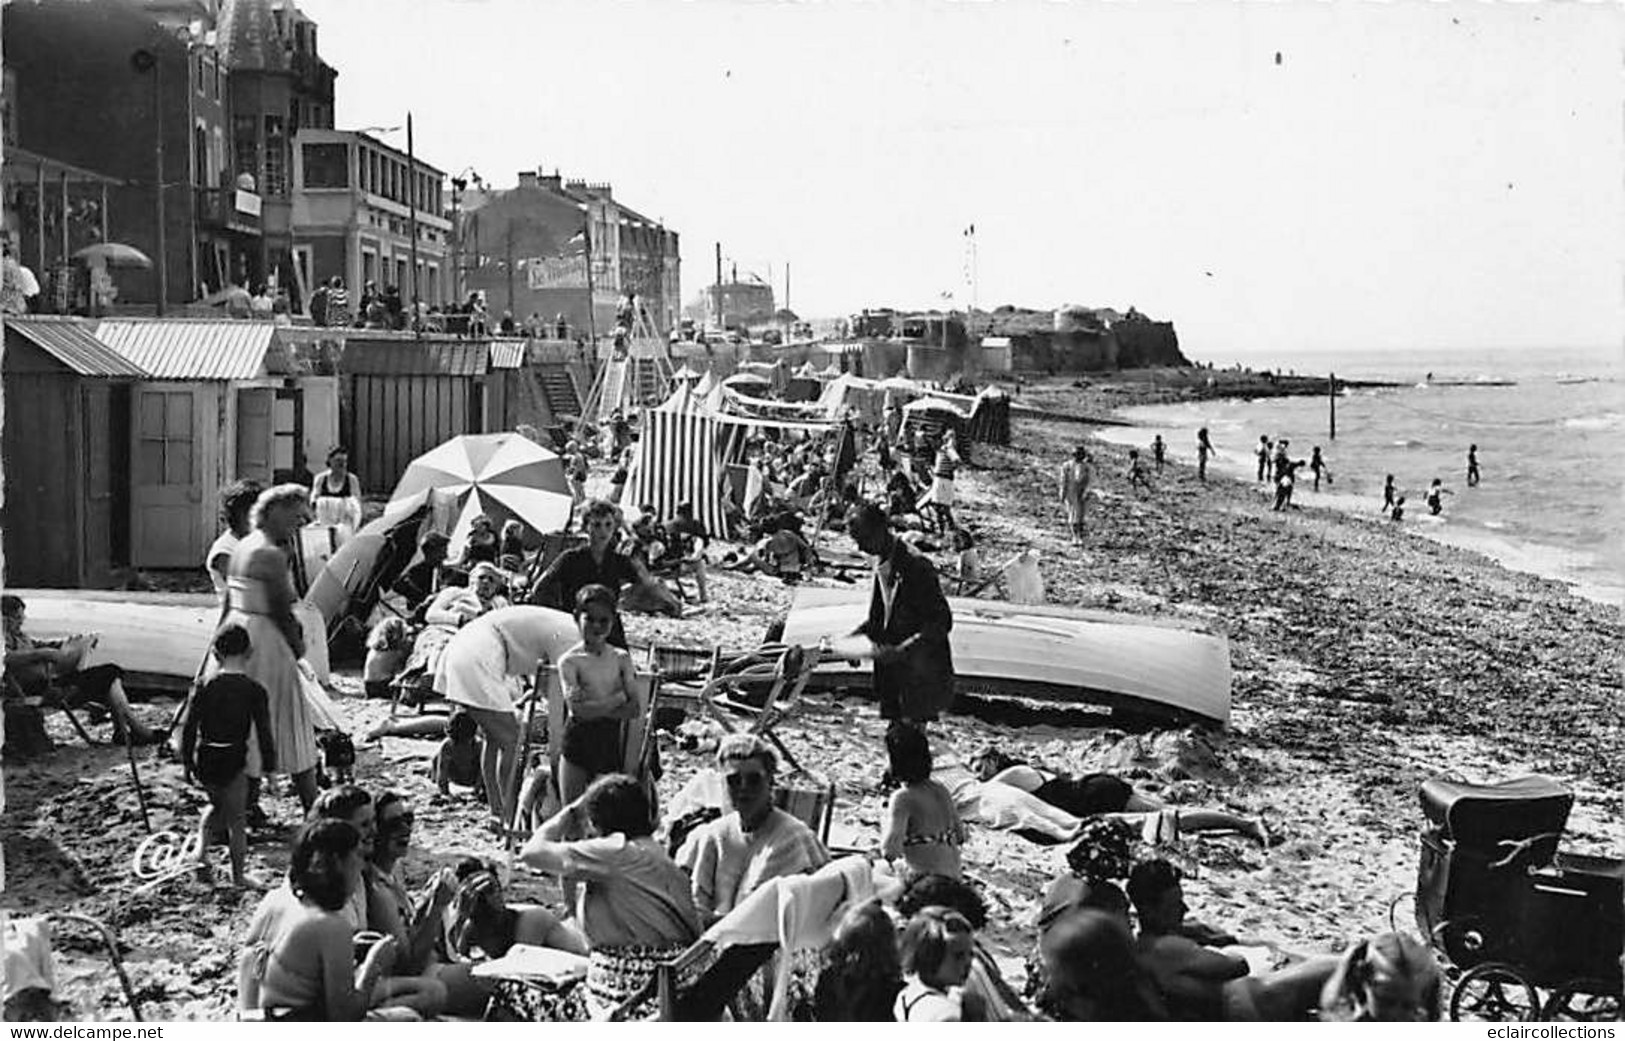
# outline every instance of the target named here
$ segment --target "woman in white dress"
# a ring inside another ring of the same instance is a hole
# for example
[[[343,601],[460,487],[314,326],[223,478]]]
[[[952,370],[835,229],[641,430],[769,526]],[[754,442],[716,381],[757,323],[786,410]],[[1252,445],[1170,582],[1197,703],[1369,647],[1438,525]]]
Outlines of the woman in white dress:
[[[519,736],[516,699],[520,678],[534,675],[542,659],[554,663],[581,638],[577,625],[571,614],[545,607],[511,606],[490,611],[463,624],[439,658],[434,679],[435,692],[466,709],[479,726],[483,737],[482,770],[490,809],[501,827],[506,827],[512,812],[505,785],[512,775]]]
[[[248,630],[254,652],[244,672],[265,687],[280,771],[289,774],[306,811],[316,798],[314,722],[301,685],[298,660],[305,653],[305,634],[294,612],[298,598],[291,571],[293,554],[297,552],[297,534],[308,518],[308,490],[299,484],[282,484],[262,492],[250,513],[254,530],[245,536],[233,552],[228,580],[228,607],[221,625],[239,624]],[[246,770],[252,780],[262,773],[257,741],[250,740]]]
[[[251,480],[239,480],[228,486],[221,494],[221,518],[226,527],[210,547],[205,556],[205,567],[223,604],[226,598],[231,558],[238,544],[251,531],[250,514],[263,489],[259,482]]]

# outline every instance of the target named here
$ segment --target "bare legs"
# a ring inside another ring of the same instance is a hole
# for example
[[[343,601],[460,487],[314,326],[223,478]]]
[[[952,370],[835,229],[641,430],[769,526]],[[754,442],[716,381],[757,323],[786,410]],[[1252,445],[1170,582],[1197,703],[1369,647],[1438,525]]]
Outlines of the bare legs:
[[[505,829],[510,821],[508,798],[508,786],[513,773],[519,735],[518,722],[513,713],[466,706],[464,707],[475,720],[483,737],[481,768],[489,807],[496,818]]]
[[[213,834],[218,824],[223,824],[227,832],[230,861],[233,884],[240,888],[245,884],[245,867],[247,847],[246,818],[248,779],[245,773],[239,772],[230,782],[219,788],[209,788],[210,805],[201,816],[199,827],[199,865],[203,864]]]

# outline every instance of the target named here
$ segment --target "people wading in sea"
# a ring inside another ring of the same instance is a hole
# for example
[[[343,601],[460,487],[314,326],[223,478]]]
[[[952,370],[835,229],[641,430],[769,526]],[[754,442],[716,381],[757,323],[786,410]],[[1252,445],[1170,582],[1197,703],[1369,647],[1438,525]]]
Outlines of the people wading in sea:
[[[1443,487],[1441,479],[1435,478],[1430,486],[1426,497],[1426,501],[1431,515],[1438,516],[1442,511],[1442,496],[1454,493]]]
[[[1476,487],[1480,481],[1480,471],[1477,456],[1477,448],[1476,444],[1470,444],[1467,456],[1467,486]]]
[[[1208,456],[1216,451],[1211,444],[1207,427],[1202,427],[1197,434],[1198,470],[1198,478],[1205,481]]]

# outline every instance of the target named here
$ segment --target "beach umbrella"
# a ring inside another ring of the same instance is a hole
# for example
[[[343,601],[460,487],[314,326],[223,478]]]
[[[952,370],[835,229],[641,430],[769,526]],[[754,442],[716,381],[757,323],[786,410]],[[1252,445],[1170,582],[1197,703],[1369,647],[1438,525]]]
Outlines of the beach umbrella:
[[[152,268],[152,261],[143,251],[125,243],[113,242],[92,244],[72,254],[74,258],[90,264],[100,263],[110,267],[123,266],[127,267]]]
[[[518,433],[458,435],[414,460],[407,468],[393,494],[390,506],[433,488],[453,495],[459,511],[450,536],[452,553],[457,554],[466,542],[474,517],[484,514],[498,525],[515,518],[539,533],[562,531],[569,522],[573,501],[560,457]]]
[[[391,585],[411,561],[426,523],[431,523],[437,497],[450,494],[427,489],[390,503],[383,515],[367,524],[339,548],[313,580],[304,600],[320,613],[330,636],[345,617],[352,615],[364,621],[371,611],[379,589]]]
[[[722,381],[720,386],[750,397],[766,398],[773,387],[772,379],[755,372],[738,372]]]

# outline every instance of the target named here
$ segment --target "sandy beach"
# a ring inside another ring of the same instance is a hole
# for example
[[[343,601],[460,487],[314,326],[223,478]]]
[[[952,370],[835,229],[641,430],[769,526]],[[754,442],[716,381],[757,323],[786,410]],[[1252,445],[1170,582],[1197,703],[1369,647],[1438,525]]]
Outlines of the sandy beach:
[[[1195,918],[1298,951],[1331,951],[1396,919],[1412,929],[1421,779],[1444,772],[1487,781],[1540,771],[1571,784],[1578,796],[1566,848],[1620,855],[1621,626],[1617,611],[1580,598],[1558,583],[1504,569],[1486,557],[1315,507],[1274,514],[1256,486],[1222,480],[1198,481],[1191,466],[1169,465],[1146,495],[1127,489],[1125,449],[1096,442],[1097,480],[1085,548],[1071,546],[1056,503],[1055,474],[1065,451],[1091,429],[1077,422],[1019,417],[1008,449],[980,445],[958,481],[959,515],[977,534],[988,562],[1034,547],[1052,602],[1200,621],[1229,635],[1235,676],[1233,724],[1223,732],[1188,729],[1133,733],[1081,725],[1003,726],[953,714],[938,729],[939,754],[973,755],[988,746],[1070,772],[1114,770],[1181,806],[1226,808],[1265,819],[1282,841],[1270,851],[1239,837],[1187,837],[1182,853],[1199,866],[1186,894]],[[14,912],[79,911],[115,927],[146,1019],[224,1019],[232,1014],[238,944],[258,898],[207,887],[187,875],[140,894],[129,861],[144,833],[123,750],[101,744],[87,750],[53,719],[59,750],[39,762],[6,765],[6,906]],[[876,838],[885,798],[876,790],[883,729],[870,700],[817,695],[783,737],[800,758],[836,782],[842,830]],[[501,854],[468,795],[435,802],[426,772],[433,742],[392,739],[360,747],[357,783],[405,792],[418,811],[408,876],[414,884],[463,853]],[[975,827],[965,853],[967,875],[984,886],[992,914],[990,945],[1018,986],[1041,887],[1064,868],[1064,847],[1037,847],[1010,833]],[[632,642],[748,648],[791,597],[777,580],[721,574],[712,581],[713,604],[700,617],[682,620],[627,616]],[[57,936],[58,1007],[45,1013],[70,1019],[129,1019],[130,1009],[91,934],[72,929]],[[1060,380],[1026,387],[1017,402],[1057,412],[1102,416],[1119,406],[1208,392],[1199,372],[1173,387],[1136,378],[1090,380],[1082,390]],[[203,795],[183,783],[179,766],[142,752],[141,767],[154,828],[181,831],[193,828]],[[267,803],[281,829],[251,846],[251,866],[280,873],[297,803],[286,794]],[[355,671],[336,677],[356,734],[388,713],[387,703],[362,701]],[[665,798],[705,763],[666,744]],[[557,889],[521,872],[514,886],[532,896],[557,900]],[[148,722],[164,722],[173,706],[157,701],[138,708]],[[825,534],[825,544],[848,549],[846,537]]]

